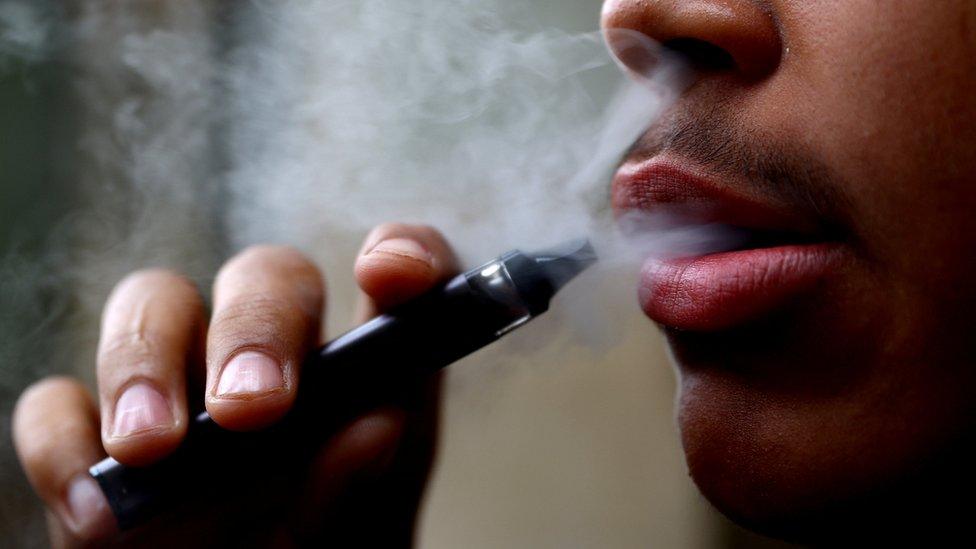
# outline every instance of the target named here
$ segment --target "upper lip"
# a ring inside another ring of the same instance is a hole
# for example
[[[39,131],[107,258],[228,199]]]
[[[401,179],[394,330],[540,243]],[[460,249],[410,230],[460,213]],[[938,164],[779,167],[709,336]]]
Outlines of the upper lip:
[[[749,192],[754,186],[744,185],[738,176],[715,173],[692,162],[665,151],[650,158],[629,160],[620,167],[613,180],[612,199],[614,211],[619,215],[629,211],[638,210],[654,213],[660,211],[676,213],[690,223],[717,223],[763,234],[775,234],[778,240],[793,243],[831,240],[830,236],[816,213],[767,193]]]

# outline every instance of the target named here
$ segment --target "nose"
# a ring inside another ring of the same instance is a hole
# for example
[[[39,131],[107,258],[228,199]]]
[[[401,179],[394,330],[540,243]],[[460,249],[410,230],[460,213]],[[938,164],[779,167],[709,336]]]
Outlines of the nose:
[[[623,30],[640,32],[668,48],[683,53],[700,72],[732,72],[750,80],[761,79],[770,75],[778,65],[782,54],[780,34],[772,15],[757,4],[756,0],[604,0],[602,23],[610,48],[615,50],[614,31]],[[630,65],[625,55],[621,56],[622,63]],[[631,70],[641,71],[643,67],[628,66]]]

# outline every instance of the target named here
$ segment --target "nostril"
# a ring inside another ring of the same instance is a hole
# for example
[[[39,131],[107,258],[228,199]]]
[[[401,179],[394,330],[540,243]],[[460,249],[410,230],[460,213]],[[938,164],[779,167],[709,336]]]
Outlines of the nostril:
[[[693,67],[699,69],[700,76],[734,76],[744,82],[757,83],[773,75],[783,60],[783,39],[781,26],[776,16],[777,10],[770,5],[778,2],[751,0],[605,0],[602,22],[605,32],[628,29],[633,33],[639,33],[656,42],[655,49],[660,52],[662,47],[687,59]],[[626,65],[627,69],[633,70],[633,65]]]
[[[675,52],[690,63],[693,69],[703,72],[719,72],[734,69],[736,65],[733,57],[725,50],[706,41],[693,38],[679,38],[668,40],[662,44],[665,49]]]

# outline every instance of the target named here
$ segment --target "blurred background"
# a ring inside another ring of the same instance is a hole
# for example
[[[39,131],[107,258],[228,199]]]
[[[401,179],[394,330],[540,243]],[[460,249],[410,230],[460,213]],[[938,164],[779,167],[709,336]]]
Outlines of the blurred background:
[[[9,416],[17,395],[32,381],[51,374],[72,374],[92,383],[99,308],[114,283],[131,269],[160,265],[180,269],[207,291],[218,266],[235,251],[254,242],[282,242],[298,246],[325,266],[330,283],[330,334],[348,328],[354,293],[350,261],[371,224],[393,219],[438,225],[453,240],[466,264],[592,226],[606,213],[605,192],[613,157],[590,162],[596,140],[620,113],[609,110],[624,83],[599,44],[597,0],[373,0],[296,2],[194,0],[185,2],[0,0],[0,405],[4,443],[0,447],[0,538],[5,546],[46,547],[42,509],[21,475],[10,443]],[[422,514],[419,547],[621,547],[730,548],[777,546],[740,531],[709,509],[687,477],[672,417],[674,379],[660,337],[633,302],[633,274],[623,268],[582,285],[546,318],[449,369],[439,460]]]

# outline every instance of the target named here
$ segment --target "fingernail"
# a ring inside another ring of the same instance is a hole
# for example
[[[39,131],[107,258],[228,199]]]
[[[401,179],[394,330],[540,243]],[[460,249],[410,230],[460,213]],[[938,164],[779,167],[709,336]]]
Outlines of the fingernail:
[[[66,505],[69,515],[69,524],[76,533],[84,539],[97,539],[110,532],[113,527],[113,519],[106,500],[96,481],[87,474],[80,474],[69,482],[66,495]]]
[[[171,409],[165,397],[158,391],[147,383],[137,383],[126,389],[116,403],[112,433],[113,437],[125,437],[139,432],[172,426],[174,421]]]
[[[216,392],[218,397],[230,397],[240,395],[268,392],[283,387],[284,380],[281,368],[275,360],[265,354],[257,352],[245,352],[235,356],[224,368],[221,374]]]
[[[402,256],[421,261],[429,264],[432,263],[432,257],[429,251],[418,242],[412,239],[404,238],[394,238],[382,241],[372,248],[367,255],[378,252]]]

